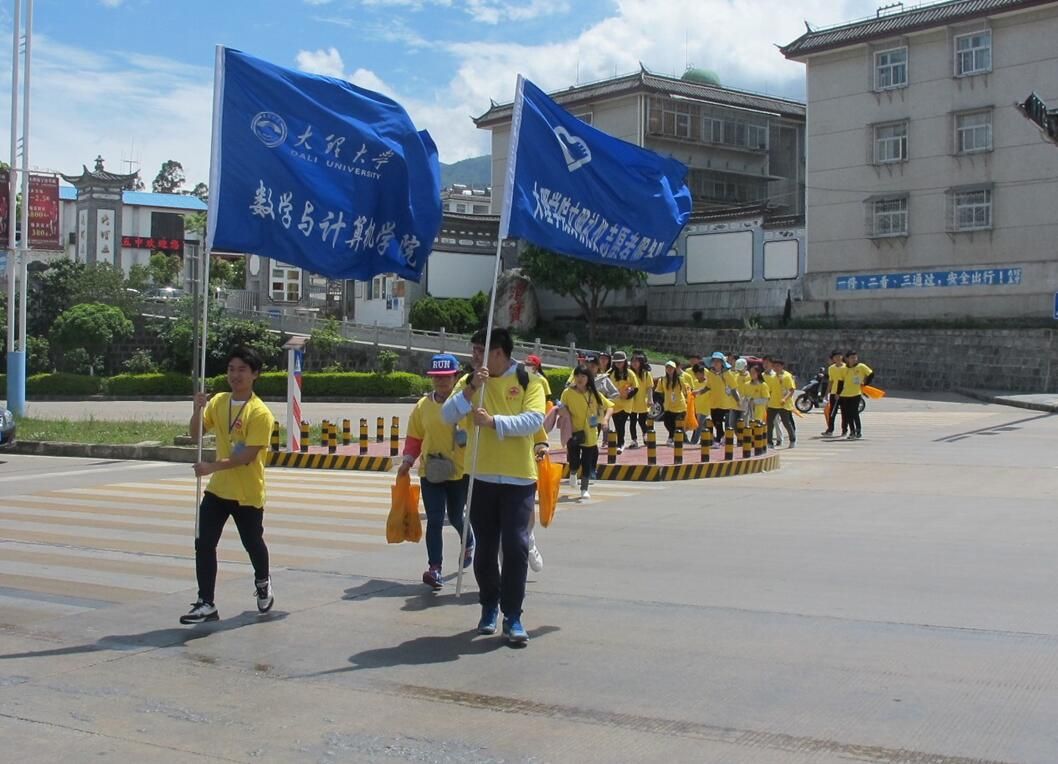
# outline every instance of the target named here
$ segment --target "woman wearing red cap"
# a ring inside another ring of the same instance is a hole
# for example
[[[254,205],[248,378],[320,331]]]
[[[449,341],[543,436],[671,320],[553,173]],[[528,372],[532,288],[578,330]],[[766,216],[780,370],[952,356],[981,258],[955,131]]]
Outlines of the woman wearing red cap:
[[[397,475],[407,475],[416,460],[420,459],[420,487],[427,518],[426,539],[428,566],[422,577],[423,582],[435,590],[442,589],[442,533],[445,515],[461,539],[463,528],[463,512],[469,480],[464,471],[464,453],[467,440],[466,419],[454,425],[447,424],[442,417],[441,408],[452,392],[461,369],[458,360],[450,354],[434,355],[427,374],[433,381],[434,390],[418,401],[410,418],[402,462]],[[473,562],[474,532],[469,531],[466,554],[462,562],[464,569]]]

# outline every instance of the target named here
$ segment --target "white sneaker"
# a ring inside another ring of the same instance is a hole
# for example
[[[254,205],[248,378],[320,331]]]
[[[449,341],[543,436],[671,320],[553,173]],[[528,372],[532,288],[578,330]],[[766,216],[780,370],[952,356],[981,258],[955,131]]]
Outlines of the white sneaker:
[[[579,482],[576,474],[571,472],[568,481],[570,488],[575,489],[578,487]]]
[[[260,613],[266,613],[271,609],[274,603],[274,595],[270,578],[260,582],[255,581],[255,594],[257,602],[257,606]]]
[[[590,493],[588,490],[589,489],[585,489],[581,491],[580,495],[580,499],[582,500],[586,500],[591,498]]]
[[[623,447],[617,447],[616,452],[619,456],[620,455],[622,454],[624,450]]]
[[[640,445],[638,441],[639,440],[633,439],[628,447],[630,449],[636,449],[640,448]]]
[[[535,537],[530,533],[530,546],[528,554],[528,560],[530,569],[534,572],[540,572],[543,567],[543,560],[535,541]]]
[[[214,604],[199,600],[191,605],[191,609],[188,614],[180,617],[180,623],[186,625],[219,620],[219,615],[217,609]]]

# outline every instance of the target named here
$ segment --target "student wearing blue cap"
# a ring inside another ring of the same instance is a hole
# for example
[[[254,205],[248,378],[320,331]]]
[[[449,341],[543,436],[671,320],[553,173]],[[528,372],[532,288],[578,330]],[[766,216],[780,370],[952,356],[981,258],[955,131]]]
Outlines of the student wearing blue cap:
[[[433,357],[427,374],[433,381],[434,390],[418,401],[410,417],[402,461],[397,475],[407,475],[416,461],[420,459],[420,487],[427,518],[426,539],[428,566],[422,577],[423,582],[436,591],[442,588],[442,569],[443,527],[445,515],[462,540],[463,512],[469,480],[464,470],[464,455],[467,438],[467,421],[463,420],[453,424],[446,423],[442,415],[442,406],[452,393],[461,370],[458,360],[450,354],[438,354]],[[471,531],[462,565],[468,567],[473,561],[474,536]]]

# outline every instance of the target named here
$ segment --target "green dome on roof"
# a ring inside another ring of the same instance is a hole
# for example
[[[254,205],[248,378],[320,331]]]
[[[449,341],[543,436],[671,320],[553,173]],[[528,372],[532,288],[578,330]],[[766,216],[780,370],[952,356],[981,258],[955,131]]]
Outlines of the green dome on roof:
[[[700,68],[689,68],[681,77],[682,80],[716,87],[721,87],[721,82],[719,76],[714,71]]]

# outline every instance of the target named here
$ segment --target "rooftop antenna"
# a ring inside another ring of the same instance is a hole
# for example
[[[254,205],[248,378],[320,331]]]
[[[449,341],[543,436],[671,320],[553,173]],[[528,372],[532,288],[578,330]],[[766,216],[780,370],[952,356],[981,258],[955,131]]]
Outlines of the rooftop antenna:
[[[876,18],[880,18],[886,12],[897,8],[901,9],[897,12],[901,14],[904,10],[904,3],[899,1],[886,5],[879,6],[876,12]]]
[[[689,56],[689,32],[685,29],[685,64],[684,68],[686,72],[690,67]]]

